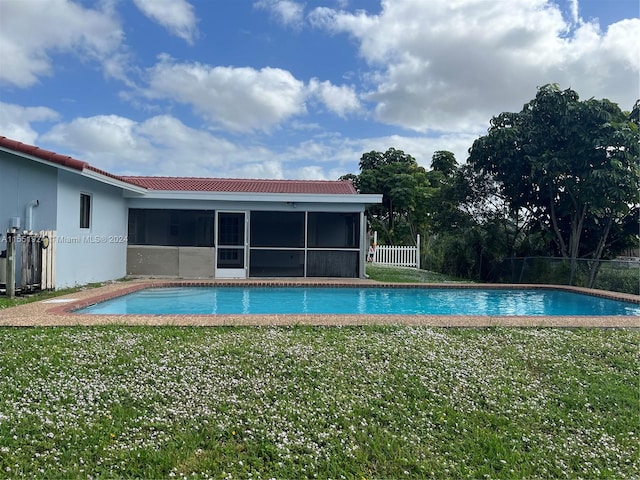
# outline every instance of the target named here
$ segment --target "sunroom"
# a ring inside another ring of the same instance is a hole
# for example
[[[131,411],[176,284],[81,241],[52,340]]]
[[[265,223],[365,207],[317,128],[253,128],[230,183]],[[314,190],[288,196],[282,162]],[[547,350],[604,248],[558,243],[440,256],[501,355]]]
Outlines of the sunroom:
[[[186,278],[325,277],[363,277],[365,254],[367,250],[365,204],[380,202],[380,195],[359,195],[348,182],[283,181],[244,181],[224,180],[226,191],[150,191],[142,197],[131,196],[129,203],[128,226],[127,273],[131,275],[174,276]],[[316,193],[323,188],[329,192]],[[223,189],[220,185],[209,187]]]

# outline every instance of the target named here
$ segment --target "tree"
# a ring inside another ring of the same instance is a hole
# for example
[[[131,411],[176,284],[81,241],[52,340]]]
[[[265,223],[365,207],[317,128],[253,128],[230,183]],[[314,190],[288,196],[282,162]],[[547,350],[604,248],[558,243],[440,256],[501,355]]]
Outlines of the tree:
[[[465,175],[464,170],[460,168],[453,153],[448,151],[435,151],[432,157],[431,170],[426,173],[431,188],[429,194],[424,203],[425,216],[427,220],[425,227],[433,234],[449,231],[468,225],[471,220],[469,213],[464,207],[471,193],[468,179]]]
[[[422,202],[427,194],[428,184],[425,169],[418,165],[414,157],[394,148],[390,148],[385,152],[371,151],[362,155],[360,162],[360,175],[349,174],[340,178],[351,180],[360,193],[383,193],[382,205],[373,206],[368,209],[368,214],[375,228],[380,228],[386,240],[392,242],[408,242],[416,236],[419,220],[416,216]]]
[[[467,164],[458,166],[454,156],[449,152],[435,152],[432,164],[433,169],[427,173],[433,190],[427,201],[429,241],[429,247],[424,249],[428,264],[437,267],[441,272],[456,276],[493,281],[498,273],[496,269],[505,257],[516,255],[526,240],[526,229],[529,220],[527,216],[511,211],[495,180],[489,175],[476,171]]]
[[[640,99],[638,100],[637,100],[632,111],[629,116],[629,120],[637,126],[640,126]]]
[[[622,225],[640,201],[639,125],[615,104],[605,99],[580,101],[577,93],[570,89],[562,90],[556,85],[545,85],[539,89],[535,98],[528,102],[519,113],[505,112],[493,118],[487,135],[476,140],[470,150],[469,162],[476,170],[492,176],[498,183],[513,212],[528,211],[537,219],[541,228],[551,233],[558,250],[563,258],[570,259],[571,271],[570,283],[573,283],[577,257],[586,256],[597,261],[610,246],[611,229]],[[593,247],[587,252],[582,240],[587,229]],[[590,284],[596,279],[592,270]]]
[[[431,165],[432,171],[442,173],[445,177],[449,177],[455,172],[458,167],[457,162],[453,153],[449,151],[440,150],[433,153]]]

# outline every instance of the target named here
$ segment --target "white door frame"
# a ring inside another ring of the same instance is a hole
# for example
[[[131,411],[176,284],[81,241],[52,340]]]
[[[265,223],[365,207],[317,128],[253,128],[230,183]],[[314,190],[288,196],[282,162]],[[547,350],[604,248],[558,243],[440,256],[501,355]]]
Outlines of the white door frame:
[[[214,231],[215,249],[215,278],[247,278],[248,270],[248,212],[241,210],[215,210],[215,227]],[[242,214],[243,222],[241,231],[243,238],[238,240],[238,244],[220,244],[220,229],[219,218],[220,214]],[[238,255],[230,260],[231,264],[236,263],[238,266],[224,266],[220,256],[228,252],[233,257],[234,251]]]

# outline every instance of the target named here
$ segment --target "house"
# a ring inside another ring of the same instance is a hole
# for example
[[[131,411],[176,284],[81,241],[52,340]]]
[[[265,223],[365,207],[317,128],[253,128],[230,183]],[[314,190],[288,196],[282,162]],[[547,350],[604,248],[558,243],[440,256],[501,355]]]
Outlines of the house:
[[[7,231],[55,231],[55,287],[60,288],[121,278],[127,275],[165,276],[192,278],[307,277],[363,277],[367,248],[365,206],[382,202],[379,194],[358,194],[349,181],[262,180],[205,178],[119,176],[96,168],[85,162],[0,136],[0,251],[6,250]]]

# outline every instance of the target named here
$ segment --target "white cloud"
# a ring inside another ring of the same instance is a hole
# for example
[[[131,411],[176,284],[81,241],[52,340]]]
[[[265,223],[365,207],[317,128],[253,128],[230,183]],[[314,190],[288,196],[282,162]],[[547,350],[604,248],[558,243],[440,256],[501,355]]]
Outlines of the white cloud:
[[[309,81],[308,90],[310,95],[319,98],[322,103],[332,112],[343,118],[347,116],[347,114],[352,113],[359,112],[362,108],[354,87],[345,85],[337,86],[328,81],[321,81],[314,78]]]
[[[308,165],[296,169],[295,177],[299,179],[308,180],[315,180],[324,178],[325,172],[322,166],[316,165]]]
[[[87,118],[79,117],[68,123],[61,123],[52,128],[46,136],[47,140],[56,142],[62,145],[68,145],[75,150],[84,151],[90,150],[98,154],[119,150],[126,154],[126,152],[137,148],[137,142],[133,137],[134,121],[117,115],[101,115]]]
[[[149,141],[137,133],[138,126],[135,121],[116,115],[101,115],[92,117],[79,117],[68,123],[59,123],[41,137],[43,141],[60,146],[59,150],[69,150],[81,160],[86,161],[95,166],[114,173],[123,169],[142,169],[154,163],[153,150]]]
[[[578,0],[568,0],[570,4],[570,10],[572,18],[572,21],[577,24],[580,20],[579,11],[579,4]]]
[[[297,2],[290,0],[260,0],[254,3],[254,8],[259,8],[268,10],[273,17],[281,24],[287,26],[297,29],[301,28],[304,22],[304,6]]]
[[[197,35],[196,17],[193,11],[193,6],[185,0],[134,0],[135,4],[142,13],[165,28],[174,35],[192,44],[195,36]]]
[[[306,112],[304,83],[296,79],[287,71],[276,68],[266,67],[259,70],[249,67],[236,68],[232,67],[213,67],[197,63],[176,63],[168,57],[163,57],[160,63],[149,70],[149,88],[143,93],[150,98],[162,98],[169,99],[191,106],[195,112],[213,123],[235,131],[266,130],[293,116]]]
[[[558,83],[564,88],[573,87],[583,98],[605,97],[620,104],[622,108],[630,108],[638,94],[638,77],[640,67],[640,19],[626,20],[613,25],[604,33],[593,23],[572,24],[573,18],[565,20],[557,4],[549,0],[512,0],[506,3],[490,0],[384,0],[379,15],[368,15],[361,11],[354,13],[323,8],[314,9],[309,16],[312,25],[334,33],[347,33],[358,41],[360,54],[372,68],[369,77],[372,86],[366,98],[376,104],[375,115],[380,122],[397,125],[420,132],[466,130],[477,131],[480,125],[487,125],[491,116],[506,110],[519,110],[524,103],[535,96],[536,88],[547,83]],[[572,2],[571,17],[578,16],[578,2]]]
[[[228,178],[234,178],[285,179],[285,175],[282,161],[271,158],[272,159],[261,162],[253,162],[245,163],[228,172],[224,176]],[[297,178],[302,178],[300,177],[292,177],[287,174],[286,179]]]
[[[638,80],[638,76],[640,60],[640,19],[627,19],[613,24],[608,28],[606,36],[602,40],[602,51],[600,53],[601,58],[612,57],[612,66],[616,65],[622,68],[626,68],[636,72],[636,80]],[[638,84],[636,83],[636,89],[633,93],[637,99],[638,93]]]
[[[148,70],[148,87],[141,92],[148,99],[163,99],[191,106],[195,113],[213,124],[236,132],[267,131],[286,121],[307,113],[306,100],[316,100],[329,111],[343,118],[350,114],[361,113],[363,109],[354,86],[337,85],[313,77],[307,85],[285,70],[269,67],[264,68],[211,66],[199,63],[179,63],[164,54],[157,65]]]
[[[169,115],[158,115],[139,122],[118,115],[102,115],[75,119],[71,122],[58,124],[41,137],[42,141],[54,146],[57,151],[64,152],[114,174],[133,175],[236,177],[284,178],[282,164],[275,153],[262,147],[236,144],[205,131],[190,128],[176,118]]]
[[[261,178],[282,178],[282,172],[274,155],[265,148],[231,142],[208,132],[188,127],[176,118],[168,115],[161,115],[150,118],[139,125],[137,132],[151,143],[155,159],[154,169],[148,174],[157,175],[168,175],[222,177],[228,178],[253,176],[251,172],[261,172]]]
[[[28,144],[36,144],[38,139],[38,134],[31,124],[37,122],[41,122],[57,120],[59,116],[54,110],[44,107],[25,107],[8,103],[0,102],[0,135]]]
[[[354,137],[350,138],[339,135],[326,135],[318,136],[290,147],[281,153],[273,152],[285,163],[285,178],[328,179],[336,179],[348,173],[359,174],[359,161],[363,153],[373,151],[385,152],[391,147],[395,148],[413,156],[419,165],[429,169],[434,152],[438,150],[447,150],[453,152],[459,164],[465,163],[468,155],[468,148],[479,135],[472,133],[452,133],[433,137],[429,136],[414,136],[392,135],[376,137]]]
[[[41,76],[51,75],[53,67],[50,55],[54,52],[73,53],[99,61],[107,59],[120,47],[123,34],[119,24],[108,10],[103,11],[86,8],[68,0],[41,0],[37,1],[9,0],[1,0],[0,5],[0,50],[2,65],[0,69],[0,82],[23,88],[35,84]]]

